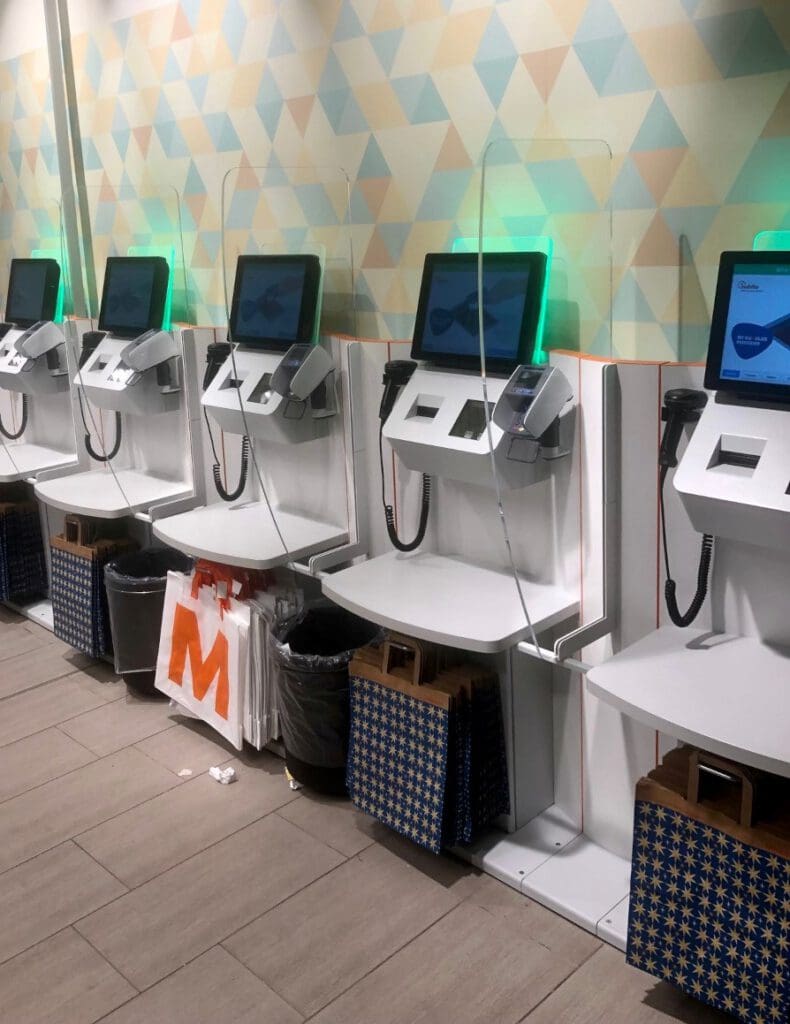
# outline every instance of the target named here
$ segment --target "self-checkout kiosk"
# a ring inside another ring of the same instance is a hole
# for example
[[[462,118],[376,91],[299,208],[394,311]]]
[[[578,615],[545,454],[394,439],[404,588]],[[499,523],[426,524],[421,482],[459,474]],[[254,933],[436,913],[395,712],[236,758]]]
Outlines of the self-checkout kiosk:
[[[552,656],[530,658],[518,652],[518,644],[533,637],[550,647],[556,634],[576,627],[580,607],[578,522],[570,523],[568,510],[579,510],[578,443],[580,425],[577,394],[568,377],[577,373],[573,357],[533,365],[546,269],[544,253],[485,253],[482,258],[482,288],[478,290],[478,254],[428,254],[424,267],[410,360],[398,360],[385,366],[380,431],[384,513],[390,550],[323,578],[323,592],[339,605],[400,633],[467,651],[496,665],[500,675],[508,741],[511,813],[501,826],[511,834],[522,829],[554,803]],[[488,848],[477,847],[466,854],[517,889],[523,881],[516,866],[486,863]],[[398,494],[396,518],[387,447],[395,454]],[[483,324],[486,375],[481,379],[480,320]],[[421,520],[415,536],[405,527],[419,507]],[[511,566],[515,565],[532,628],[527,620]],[[511,528],[507,545],[500,525],[505,513]]]
[[[672,480],[693,528],[703,535],[698,594],[690,610],[707,616],[692,624],[693,614],[682,619],[685,629],[671,624],[656,630],[588,673],[589,690],[630,717],[658,729],[662,734],[748,766],[790,777],[790,592],[790,321],[790,252],[725,252],[721,258],[705,376],[705,388],[691,413],[683,395],[671,392],[664,396],[668,419],[662,456],[670,449],[667,465],[672,468],[681,430],[673,431],[672,416],[685,404],[685,431],[691,433]]]
[[[291,562],[301,564],[305,572],[350,560],[365,550],[359,509],[361,483],[355,470],[359,444],[355,434],[352,402],[359,372],[359,343],[334,337],[319,339],[323,277],[321,253],[241,255],[237,262],[227,341],[219,340],[209,348],[202,400],[209,445],[215,455],[206,492],[214,491],[217,500],[182,514],[156,519],[154,531],[159,539],[186,553],[231,565],[265,570]],[[223,449],[239,444],[238,483],[225,480],[217,453],[221,435]]]
[[[11,261],[4,323],[0,327],[0,388],[8,393],[9,401],[0,415],[0,481],[32,480],[45,470],[77,465],[78,459],[69,380],[75,369],[66,333],[71,326],[62,322],[63,288],[59,263],[52,258],[24,258]]]
[[[172,287],[171,269],[163,257],[132,256],[107,258],[97,330],[83,333],[77,365],[71,383],[77,394],[84,433],[81,440],[91,468],[77,467],[66,473],[41,475],[35,490],[40,500],[58,509],[99,518],[117,518],[133,515],[147,519],[154,507],[187,507],[195,502],[196,421],[199,412],[193,334],[164,324],[168,295]]]

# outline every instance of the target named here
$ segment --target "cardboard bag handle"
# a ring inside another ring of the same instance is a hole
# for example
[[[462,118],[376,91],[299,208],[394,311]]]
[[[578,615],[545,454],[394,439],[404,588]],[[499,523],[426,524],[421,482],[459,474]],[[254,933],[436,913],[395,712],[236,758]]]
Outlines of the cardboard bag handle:
[[[406,651],[413,655],[412,682],[413,686],[419,686],[423,680],[423,670],[424,666],[423,649],[420,643],[412,638],[396,634],[388,634],[383,645],[382,662],[382,672],[386,676],[391,674],[392,654],[394,650]]]
[[[754,782],[752,774],[746,769],[734,763],[702,751],[696,750],[690,755],[689,766],[688,799],[690,803],[698,803],[700,790],[700,773],[708,773],[733,785],[740,785],[741,799],[739,817],[739,824],[745,828],[751,828],[753,820],[754,802]]]

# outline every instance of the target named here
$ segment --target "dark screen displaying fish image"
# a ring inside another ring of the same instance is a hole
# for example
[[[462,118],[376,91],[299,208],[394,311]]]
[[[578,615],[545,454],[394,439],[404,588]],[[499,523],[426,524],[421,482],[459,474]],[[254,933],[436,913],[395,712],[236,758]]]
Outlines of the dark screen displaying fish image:
[[[440,355],[475,356],[479,354],[479,321],[477,268],[472,266],[449,269],[436,268],[432,276],[422,343],[423,356]],[[518,354],[525,307],[528,292],[529,272],[527,268],[492,267],[483,271],[483,308],[485,347],[486,355],[492,358],[513,359]]]
[[[236,332],[245,338],[276,339],[295,342],[299,340],[299,329],[305,281],[305,266],[292,263],[279,263],[275,260],[248,264],[244,268],[238,298]]]
[[[147,329],[151,306],[155,271],[150,262],[141,260],[139,264],[128,260],[118,264],[108,264],[109,279],[103,298],[103,307],[101,319],[114,330],[126,332],[136,331],[141,333]]]

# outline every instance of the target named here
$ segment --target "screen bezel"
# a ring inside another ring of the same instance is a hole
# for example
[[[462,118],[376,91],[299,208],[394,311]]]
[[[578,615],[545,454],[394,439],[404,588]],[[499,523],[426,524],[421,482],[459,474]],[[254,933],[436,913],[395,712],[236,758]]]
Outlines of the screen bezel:
[[[57,260],[49,258],[32,258],[13,258],[11,263],[6,301],[5,320],[20,328],[28,328],[40,321],[52,321],[55,315],[60,283],[60,267]],[[43,300],[41,308],[41,315],[34,319],[26,318],[14,318],[8,304],[12,294],[15,275],[22,267],[31,265],[45,265],[46,269]]]
[[[321,269],[320,258],[314,254],[267,254],[263,255],[243,255],[238,257],[234,284],[229,327],[231,341],[260,350],[284,353],[295,344],[310,344],[314,341],[315,323],[318,309],[319,291],[321,280]],[[296,336],[291,339],[243,334],[237,330],[243,277],[247,267],[275,263],[288,267],[299,266],[304,268],[304,284]]]
[[[148,330],[162,328],[163,324],[170,270],[168,262],[164,257],[154,256],[133,256],[119,257],[107,257],[102,292],[98,329],[120,338],[136,338]],[[124,266],[139,266],[143,263],[151,265],[154,271],[149,308],[145,327],[139,330],[113,324],[107,314],[105,309],[111,277],[114,272],[122,271]]]
[[[721,366],[725,343],[735,265],[749,264],[757,268],[761,266],[783,264],[790,266],[790,251],[748,251],[728,251],[721,254],[709,343],[704,382],[706,389],[758,401],[790,404],[790,385],[780,385],[749,381],[732,380],[721,376]]]
[[[486,368],[494,372],[509,373],[518,365],[532,361],[537,340],[536,336],[546,276],[547,258],[543,251],[519,252],[483,253],[483,269],[516,266],[528,270],[527,288],[516,354],[507,358],[486,356]],[[430,293],[434,272],[449,264],[477,270],[478,253],[428,253],[425,258],[410,357],[442,367],[481,370],[480,355],[445,353],[424,350],[423,341],[429,309]]]

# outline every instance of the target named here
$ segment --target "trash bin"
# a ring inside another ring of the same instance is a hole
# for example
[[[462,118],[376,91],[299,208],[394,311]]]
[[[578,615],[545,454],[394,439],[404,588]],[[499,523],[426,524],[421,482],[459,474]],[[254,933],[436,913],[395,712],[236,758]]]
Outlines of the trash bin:
[[[321,605],[308,608],[278,629],[273,637],[272,652],[276,669],[281,732],[286,753],[286,766],[295,780],[320,792],[336,795],[346,795],[345,771],[349,728],[349,682],[348,665],[355,651],[382,636],[379,627],[336,606]]]
[[[168,570],[190,573],[192,566],[192,558],[171,548],[149,548],[123,555],[107,564],[104,571],[116,672],[135,690],[152,695],[157,694],[154,683]]]

